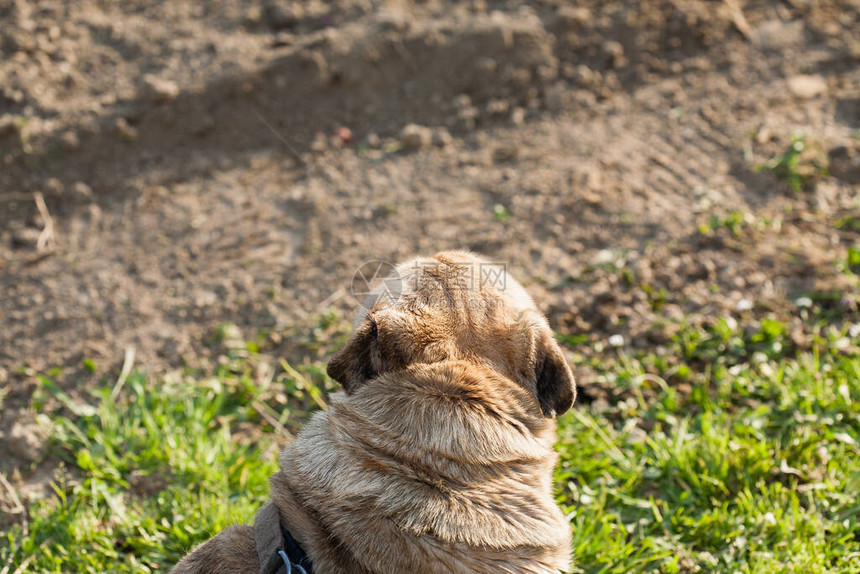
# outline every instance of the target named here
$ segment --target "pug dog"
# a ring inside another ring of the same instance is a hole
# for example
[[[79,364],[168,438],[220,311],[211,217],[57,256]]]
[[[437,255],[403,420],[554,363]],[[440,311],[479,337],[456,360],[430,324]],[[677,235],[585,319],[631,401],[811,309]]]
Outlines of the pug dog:
[[[571,526],[553,499],[555,418],[570,408],[577,394],[573,374],[547,322],[525,290],[503,268],[467,252],[454,251],[405,262],[368,295],[357,316],[350,340],[328,363],[327,372],[344,389],[330,396],[328,409],[315,414],[295,440],[279,455],[280,470],[271,478],[271,501],[258,513],[253,526],[231,526],[191,552],[173,569],[173,573],[290,572],[325,574],[458,573],[548,573],[568,570],[571,558]]]

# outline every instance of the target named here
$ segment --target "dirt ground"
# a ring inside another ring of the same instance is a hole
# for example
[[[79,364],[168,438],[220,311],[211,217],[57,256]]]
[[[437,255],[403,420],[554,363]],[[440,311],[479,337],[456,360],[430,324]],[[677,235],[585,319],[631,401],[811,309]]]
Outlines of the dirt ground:
[[[7,438],[27,415],[21,409],[37,384],[33,374],[49,372],[67,389],[115,376],[127,347],[136,349],[137,366],[153,372],[203,364],[212,355],[211,334],[220,325],[233,322],[249,339],[262,330],[283,336],[308,330],[330,306],[347,313],[355,306],[349,291],[352,274],[367,260],[393,261],[450,248],[470,248],[506,265],[534,295],[558,331],[599,345],[618,334],[629,349],[659,345],[684,321],[696,323],[721,315],[780,315],[795,328],[798,345],[804,341],[798,298],[856,315],[858,284],[846,261],[849,247],[860,243],[860,3],[853,1],[666,0],[581,2],[350,0],[300,2],[257,0],[190,1],[0,0],[0,386],[5,394],[0,430]],[[793,168],[760,169],[788,151],[795,136],[804,136]],[[2,460],[22,464],[27,454],[1,443]]]

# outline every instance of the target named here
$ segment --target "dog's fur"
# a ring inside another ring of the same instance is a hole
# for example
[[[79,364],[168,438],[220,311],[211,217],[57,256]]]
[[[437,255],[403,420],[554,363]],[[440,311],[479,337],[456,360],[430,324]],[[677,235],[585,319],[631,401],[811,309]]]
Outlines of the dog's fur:
[[[395,301],[382,299],[358,317],[352,339],[328,364],[328,374],[342,384],[344,392],[332,394],[328,411],[318,413],[280,456],[280,470],[271,480],[271,498],[280,511],[282,522],[311,557],[316,573],[545,573],[568,569],[570,556],[570,527],[552,498],[551,477],[557,458],[552,447],[555,437],[554,417],[568,409],[575,399],[574,377],[547,323],[523,288],[507,275],[503,287],[482,283],[478,257],[462,252],[448,252],[402,264],[397,268],[402,291]],[[186,556],[173,570],[176,574],[260,571],[251,527],[230,527]]]

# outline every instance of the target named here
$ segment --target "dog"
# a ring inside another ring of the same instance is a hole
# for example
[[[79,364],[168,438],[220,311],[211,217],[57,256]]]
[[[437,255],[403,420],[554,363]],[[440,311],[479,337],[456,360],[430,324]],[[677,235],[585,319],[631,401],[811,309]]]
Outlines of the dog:
[[[327,364],[327,372],[344,390],[330,395],[328,410],[316,413],[295,440],[279,455],[280,470],[271,478],[271,502],[258,513],[254,526],[233,526],[199,546],[176,565],[173,573],[298,572],[361,574],[394,573],[548,573],[568,570],[571,556],[571,526],[553,500],[555,417],[569,409],[577,397],[574,376],[549,326],[524,288],[505,272],[470,253],[455,251],[405,262],[369,296],[357,317],[350,340]]]

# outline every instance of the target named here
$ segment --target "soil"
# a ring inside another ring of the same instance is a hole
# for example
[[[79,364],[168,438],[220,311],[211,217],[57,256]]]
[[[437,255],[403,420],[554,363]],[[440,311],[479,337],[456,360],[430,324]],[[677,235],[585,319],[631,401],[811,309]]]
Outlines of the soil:
[[[283,339],[310,330],[331,306],[347,315],[355,306],[349,288],[353,273],[368,260],[394,261],[451,248],[468,248],[502,263],[527,286],[558,331],[600,345],[611,337],[632,349],[662,345],[680,322],[704,322],[714,317],[778,315],[803,331],[796,300],[805,296],[855,318],[859,286],[846,260],[849,247],[860,243],[860,3],[853,1],[667,0],[580,2],[350,0],[300,2],[247,0],[209,1],[0,0],[0,386],[5,394],[0,431],[7,438],[31,416],[23,411],[37,383],[34,374],[50,372],[67,391],[96,385],[119,372],[125,348],[134,348],[138,366],[154,373],[206,364],[216,353],[210,338],[219,325],[234,323],[248,339],[263,331]],[[792,168],[761,169],[772,159],[788,153],[796,135],[804,138]],[[5,469],[29,463],[3,441],[0,452]]]

